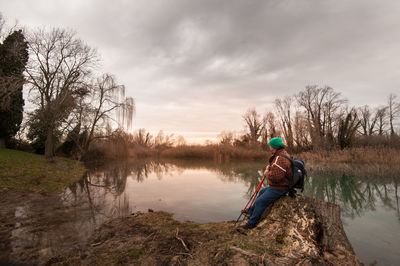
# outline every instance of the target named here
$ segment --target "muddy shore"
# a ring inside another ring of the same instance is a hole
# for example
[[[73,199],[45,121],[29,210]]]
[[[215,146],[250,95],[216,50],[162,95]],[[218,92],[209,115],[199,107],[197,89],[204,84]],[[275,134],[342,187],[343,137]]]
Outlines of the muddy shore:
[[[86,228],[82,226],[81,220],[89,219],[91,215],[82,216],[82,214],[89,213],[88,207],[78,202],[72,205],[66,205],[61,201],[59,196],[55,195],[42,194],[35,192],[22,192],[3,189],[0,193],[0,265],[44,265],[52,257],[67,253],[78,247],[83,247],[87,242],[88,234],[92,234],[95,228]]]

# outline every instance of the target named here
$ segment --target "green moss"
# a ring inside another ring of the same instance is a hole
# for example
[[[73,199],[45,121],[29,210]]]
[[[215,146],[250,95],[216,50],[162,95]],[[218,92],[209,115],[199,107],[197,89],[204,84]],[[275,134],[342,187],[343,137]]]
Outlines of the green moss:
[[[61,158],[57,157],[51,160],[46,160],[43,156],[25,152],[1,148],[0,149],[0,189],[2,188],[20,191],[32,191],[50,194],[58,193],[64,187],[80,180],[83,176],[86,170],[81,162],[76,161],[65,158]]]
[[[261,242],[258,242],[253,239],[240,239],[242,240],[237,240],[232,243],[233,245],[245,250],[253,251],[260,254],[264,253],[266,250],[266,248],[265,243]]]
[[[283,243],[279,244],[278,243],[278,247],[282,249],[286,247],[287,246]]]
[[[284,240],[286,236],[286,231],[283,231],[283,232],[277,235],[276,238],[276,242],[280,245],[284,245],[284,243],[285,245]]]
[[[132,249],[127,252],[120,254],[114,258],[116,260],[113,262],[117,265],[124,265],[133,260],[137,260],[143,253],[143,251],[142,250]]]

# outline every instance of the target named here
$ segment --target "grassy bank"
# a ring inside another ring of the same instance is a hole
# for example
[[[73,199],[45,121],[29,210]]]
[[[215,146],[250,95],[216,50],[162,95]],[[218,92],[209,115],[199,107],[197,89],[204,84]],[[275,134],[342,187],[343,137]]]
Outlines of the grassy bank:
[[[46,160],[43,156],[25,152],[0,148],[0,189],[9,189],[19,191],[32,191],[50,194],[59,192],[64,187],[79,180],[84,174],[86,170],[82,163],[64,158],[55,158],[50,161]]]

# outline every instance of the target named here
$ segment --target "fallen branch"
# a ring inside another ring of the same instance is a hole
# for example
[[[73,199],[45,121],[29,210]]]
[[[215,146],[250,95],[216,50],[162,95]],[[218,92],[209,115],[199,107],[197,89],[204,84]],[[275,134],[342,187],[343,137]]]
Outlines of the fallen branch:
[[[152,236],[156,235],[154,234],[156,233],[151,233],[150,235],[145,238],[143,242],[144,242]]]
[[[193,260],[193,256],[189,253],[185,253],[181,252],[183,253],[176,253],[179,255],[185,255],[191,257]]]
[[[98,246],[104,243],[102,242],[97,242],[99,243],[94,243],[90,246],[94,247]]]
[[[187,252],[189,252],[189,250],[183,239],[178,236],[179,232],[179,228],[177,228],[176,232],[176,236],[175,236],[182,244]]]
[[[256,256],[258,255],[252,252],[246,251],[240,248],[233,246],[231,246],[230,249],[237,251],[245,255],[250,256]]]

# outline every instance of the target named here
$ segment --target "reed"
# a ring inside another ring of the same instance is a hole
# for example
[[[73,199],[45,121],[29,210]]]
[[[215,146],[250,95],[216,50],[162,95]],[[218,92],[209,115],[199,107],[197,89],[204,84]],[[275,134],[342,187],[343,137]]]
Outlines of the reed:
[[[380,146],[375,147],[361,147],[351,148],[340,150],[341,149],[325,150],[316,150],[304,152],[294,155],[297,157],[299,157],[308,162],[313,163],[329,162],[334,163],[353,163],[372,164],[395,165],[400,165],[400,149]]]
[[[162,146],[149,146],[137,144],[122,136],[118,136],[104,142],[104,140],[92,143],[88,153],[83,160],[117,160],[131,158],[158,158],[197,159],[204,159],[213,160],[219,162],[228,162],[232,160],[265,160],[269,158],[270,152],[260,148],[242,147],[224,144],[196,145]],[[355,147],[342,150],[338,148],[326,149],[316,149],[297,153],[289,151],[292,156],[302,158],[307,164],[314,163],[358,163],[365,164],[400,165],[400,149],[396,147],[380,146],[367,146],[363,147]]]
[[[249,159],[253,160],[264,159],[267,157],[268,152],[258,149],[249,149],[240,147],[236,147],[229,145],[208,145],[204,146],[198,145],[184,145],[167,149],[160,152],[160,157],[173,158],[185,158],[208,159],[212,159],[221,162],[228,162],[232,160],[243,159]]]
[[[332,177],[339,178],[343,176],[350,176],[360,178],[365,181],[370,181],[379,182],[376,180],[395,180],[399,178],[400,174],[400,166],[395,165],[379,164],[352,163],[351,163],[308,163],[307,166],[309,176],[314,177],[330,176]]]

